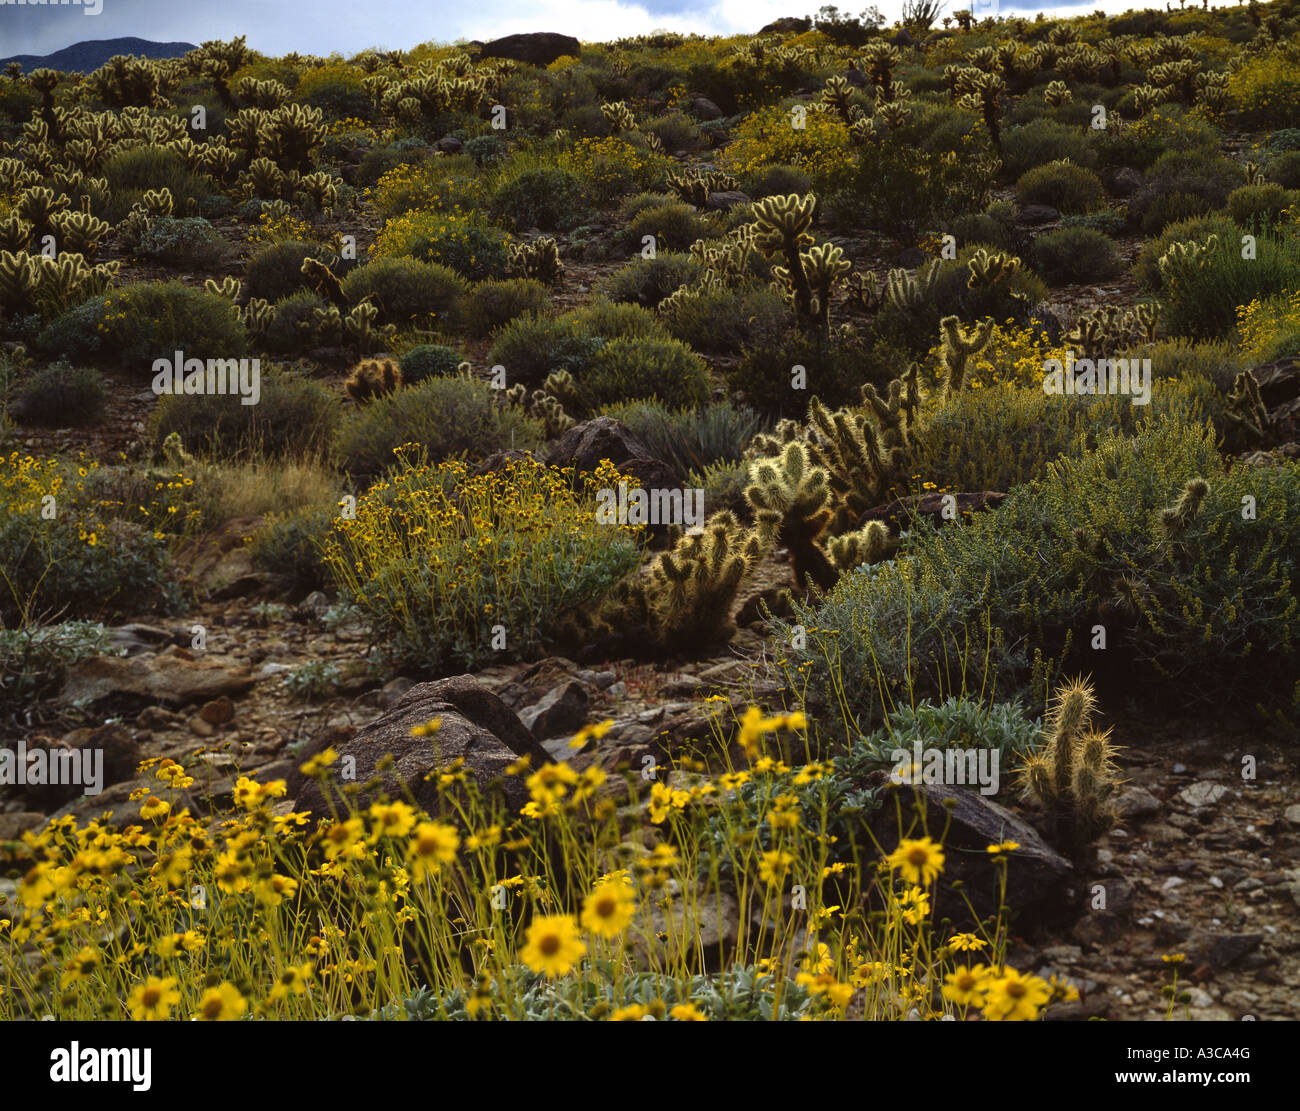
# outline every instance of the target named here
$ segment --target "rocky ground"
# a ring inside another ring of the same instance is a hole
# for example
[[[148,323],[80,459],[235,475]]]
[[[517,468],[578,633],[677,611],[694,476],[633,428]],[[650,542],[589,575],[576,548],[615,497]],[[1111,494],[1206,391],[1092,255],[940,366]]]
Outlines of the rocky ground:
[[[196,770],[188,805],[219,820],[240,774],[289,779],[293,790],[279,805],[285,811],[304,799],[297,764],[326,743],[378,749],[406,732],[406,721],[437,710],[466,725],[464,752],[488,768],[538,744],[553,758],[572,758],[566,742],[581,725],[609,718],[616,724],[594,749],[574,761],[636,768],[643,753],[670,760],[693,738],[708,738],[717,703],[704,701],[711,693],[729,696],[736,705],[780,706],[782,687],[756,626],[743,628],[728,649],[672,667],[618,660],[585,665],[563,658],[488,667],[470,678],[425,686],[426,698],[401,702],[414,683],[405,677],[381,684],[366,674],[364,631],[333,623],[327,597],[314,593],[295,606],[268,610],[258,595],[277,593],[273,580],[252,570],[237,539],[257,524],[249,520],[209,539],[195,560],[213,586],[208,599],[178,618],[127,623],[113,631],[121,656],[93,659],[71,669],[61,699],[28,723],[17,714],[3,725],[4,742],[104,747],[109,786],[98,797],[61,796],[44,787],[9,796],[0,809],[0,842],[43,824],[50,814],[74,813],[82,822],[109,810],[120,826],[138,820],[138,804],[127,801],[138,759],[169,756]],[[1232,723],[1168,720],[1131,707],[1110,714],[1126,778],[1122,823],[1098,844],[1095,866],[1049,894],[1083,909],[1048,931],[1024,924],[1009,959],[1019,968],[1070,978],[1080,989],[1081,1000],[1052,1009],[1055,1018],[1159,1019],[1166,1013],[1160,990],[1174,970],[1161,956],[1183,952],[1178,978],[1191,998],[1175,1015],[1196,1019],[1295,1019],[1300,966],[1300,769],[1286,746]],[[309,663],[338,669],[319,702],[295,698],[285,679]],[[785,565],[771,561],[757,578],[755,592],[785,581]],[[205,628],[205,649],[193,649],[195,625]],[[720,921],[708,927],[725,939],[731,923]],[[1253,758],[1255,778],[1242,778],[1245,757]]]

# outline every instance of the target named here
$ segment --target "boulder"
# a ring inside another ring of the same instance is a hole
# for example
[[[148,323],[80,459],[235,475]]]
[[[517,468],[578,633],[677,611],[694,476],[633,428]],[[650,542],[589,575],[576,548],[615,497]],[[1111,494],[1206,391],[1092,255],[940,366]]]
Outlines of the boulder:
[[[1146,179],[1140,171],[1130,167],[1121,167],[1114,171],[1109,180],[1109,188],[1112,194],[1121,198],[1131,196],[1146,186]]]
[[[611,417],[603,416],[574,425],[557,441],[547,454],[546,461],[551,466],[572,466],[579,472],[594,471],[602,460],[609,460],[623,473],[633,475],[640,480],[644,489],[672,489],[680,487],[680,479],[669,464],[652,456],[648,448],[625,426]]]
[[[530,756],[534,769],[552,759],[512,711],[468,674],[413,686],[389,712],[354,733],[328,736],[328,741],[341,758],[333,767],[336,777],[346,757],[355,759],[355,782],[361,785],[379,776],[383,791],[395,798],[402,796],[399,781],[406,784],[418,804],[434,811],[438,805],[437,784],[425,778],[459,759],[485,795],[499,790],[511,810],[516,811],[530,799],[523,776],[506,776],[504,770],[521,756]],[[330,811],[319,781],[291,778],[290,787],[298,783],[294,809],[324,816]],[[411,730],[436,718],[441,719],[440,729],[431,737],[412,737]],[[364,806],[373,800],[374,792],[361,792],[354,804]],[[380,774],[376,767],[383,757],[391,757],[392,764]],[[312,744],[317,751],[327,746]]]
[[[441,138],[434,143],[434,149],[441,152],[449,154],[459,153],[463,148],[463,141],[453,135],[448,135]]]
[[[698,118],[705,121],[719,120],[723,118],[724,114],[719,106],[710,98],[700,95],[693,95],[690,100],[691,111]]]
[[[121,695],[175,706],[214,700],[224,696],[235,697],[246,693],[256,681],[246,667],[223,664],[215,660],[197,658],[187,649],[174,646],[154,657],[93,657],[72,666],[57,700],[66,703],[82,700],[95,701]]]
[[[1003,493],[987,491],[945,494],[936,492],[897,500],[866,510],[859,519],[858,528],[864,527],[871,520],[885,521],[896,535],[904,525],[920,517],[929,518],[937,527],[952,522],[952,518],[945,516],[945,509],[950,503],[944,499],[955,498],[956,520],[961,520],[975,513],[996,508],[1008,496]]]
[[[1047,205],[1035,204],[1029,204],[1021,208],[1017,216],[1017,222],[1022,225],[1033,226],[1045,225],[1057,221],[1060,215],[1057,209]]]
[[[519,719],[536,737],[545,739],[575,733],[586,725],[589,711],[589,697],[585,685],[576,680],[570,680],[553,688],[536,703],[520,712]]]
[[[539,66],[546,66],[563,56],[580,57],[581,48],[579,40],[571,36],[555,33],[536,32],[513,34],[487,42],[480,49],[480,59],[502,58]]]
[[[743,192],[738,190],[726,190],[709,193],[706,202],[706,207],[711,210],[720,211],[728,210],[739,205],[751,203],[751,198]]]
[[[759,34],[774,33],[772,32],[797,34],[809,31],[812,25],[809,17],[791,17],[780,17],[759,29]]]
[[[910,836],[922,836],[918,813],[924,814],[924,828],[937,832],[948,828],[943,840],[945,864],[932,893],[936,921],[948,915],[956,923],[971,924],[971,906],[978,920],[996,912],[999,905],[999,868],[986,846],[1012,840],[1020,846],[1009,855],[1005,903],[1017,916],[1017,931],[1025,931],[1037,923],[1073,918],[1087,906],[1081,897],[1068,898],[1068,887],[1075,873],[1072,864],[1052,848],[1031,825],[1012,812],[975,791],[963,787],[934,784],[894,785],[884,771],[867,778],[880,784],[882,805],[869,822],[883,853],[888,854],[899,844],[899,830],[915,830]],[[944,805],[947,799],[954,800],[950,809]]]

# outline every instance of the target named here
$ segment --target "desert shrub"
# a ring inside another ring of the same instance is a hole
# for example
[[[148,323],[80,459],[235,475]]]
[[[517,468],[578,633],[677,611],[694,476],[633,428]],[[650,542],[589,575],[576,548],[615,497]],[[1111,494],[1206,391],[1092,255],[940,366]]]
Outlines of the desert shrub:
[[[300,290],[308,288],[308,280],[301,272],[302,262],[308,257],[329,263],[330,253],[322,245],[292,240],[281,240],[259,247],[248,261],[243,280],[242,294],[249,298],[260,298],[274,303]]]
[[[1004,173],[1016,179],[1035,167],[1058,161],[1067,161],[1077,166],[1090,167],[1096,160],[1095,154],[1089,147],[1086,131],[1044,118],[1039,118],[1021,126],[1008,129],[1003,133],[1001,153]]]
[[[166,265],[200,267],[213,264],[225,253],[226,243],[206,219],[196,217],[178,218],[170,216],[160,216],[153,219],[149,227],[141,237],[136,250],[139,255],[156,260]]]
[[[491,201],[491,211],[519,231],[535,228],[545,231],[567,230],[583,222],[586,207],[583,195],[583,184],[576,174],[554,167],[538,167],[524,170],[515,176],[506,178],[494,191]]]
[[[543,315],[549,306],[549,297],[546,289],[541,283],[530,279],[513,278],[501,280],[492,280],[479,283],[461,302],[458,319],[470,336],[477,338],[486,337],[506,323],[524,314]]]
[[[1135,437],[1109,433],[1092,453],[1056,461],[1043,479],[1019,488],[994,512],[976,515],[962,527],[922,530],[905,557],[843,576],[822,605],[795,607],[795,620],[810,631],[808,650],[794,655],[814,672],[813,688],[845,698],[847,711],[863,727],[878,720],[885,707],[879,683],[846,682],[848,676],[909,676],[902,699],[983,691],[1002,697],[1023,693],[1041,697],[1043,679],[1062,668],[1097,667],[1089,646],[1095,624],[1107,628],[1107,665],[1115,675],[1171,690],[1181,699],[1205,698],[1296,709],[1295,656],[1300,629],[1295,566],[1300,550],[1300,472],[1293,464],[1275,469],[1226,469],[1209,433],[1193,424],[1151,422]],[[1162,530],[1161,516],[1196,478],[1209,484],[1198,509],[1183,526]],[[1259,519],[1242,520],[1242,496],[1254,497]],[[1210,672],[1223,679],[1207,692],[1202,677]]]
[[[1300,74],[1294,60],[1285,57],[1280,53],[1269,53],[1246,61],[1229,75],[1227,86],[1228,95],[1239,107],[1243,124],[1250,128],[1264,128],[1290,125],[1300,116]]]
[[[454,315],[467,289],[464,279],[448,267],[411,258],[378,258],[351,271],[343,281],[343,291],[354,304],[368,296],[380,310],[379,322],[401,325],[425,324],[430,316],[445,319]]]
[[[57,694],[65,679],[68,668],[87,659],[112,653],[108,630],[101,624],[82,621],[62,621],[52,625],[29,625],[8,629],[0,628],[0,703],[16,706],[30,703]]]
[[[152,376],[154,359],[172,358],[178,349],[188,358],[238,358],[248,351],[248,336],[233,304],[222,297],[175,282],[160,283],[135,283],[115,289],[57,317],[39,336],[38,346],[49,354],[102,365],[113,364],[133,368],[140,377]]]
[[[644,128],[647,133],[655,135],[660,141],[664,149],[670,152],[693,149],[700,144],[700,135],[694,120],[679,111],[674,111],[650,121]]]
[[[505,233],[475,213],[439,212],[428,210],[416,210],[387,221],[375,244],[375,252],[381,258],[408,257],[445,266],[471,280],[500,276],[504,273],[507,258]]]
[[[1091,131],[1090,140],[1102,168],[1116,168],[1128,166],[1144,171],[1167,151],[1199,152],[1208,157],[1217,157],[1223,136],[1214,125],[1195,116],[1188,116],[1177,106],[1165,106],[1122,128],[1099,129]]]
[[[1288,150],[1271,156],[1266,166],[1265,175],[1269,180],[1287,189],[1300,189],[1300,150]]]
[[[1012,213],[1003,213],[1003,206],[993,205],[987,212],[962,214],[947,222],[945,226],[948,233],[953,235],[959,246],[981,244],[1012,253],[1018,253],[1023,233],[1016,227],[1011,219],[1004,219],[1003,215],[1014,216],[1014,205]]]
[[[622,400],[656,398],[669,406],[702,405],[708,400],[709,388],[705,366],[701,359],[677,340],[651,339],[614,339],[603,344],[586,370],[577,380],[581,403],[589,412]]]
[[[1148,198],[1141,207],[1141,226],[1145,235],[1157,235],[1170,225],[1193,220],[1208,214],[1214,206],[1202,197],[1187,193],[1175,192],[1156,194]]]
[[[1188,244],[1203,241],[1213,234],[1221,240],[1240,237],[1241,231],[1230,221],[1220,216],[1202,216],[1179,221],[1164,228],[1157,237],[1144,243],[1133,268],[1134,274],[1145,288],[1152,291],[1163,289],[1164,280],[1158,262],[1174,243]]]
[[[1294,151],[1300,151],[1300,128],[1291,127],[1277,130],[1270,135],[1265,144],[1267,150],[1272,154],[1276,154]]]
[[[1097,281],[1114,276],[1123,266],[1114,242],[1101,232],[1081,227],[1070,227],[1047,233],[1038,237],[1034,246],[1035,269],[1049,284],[1056,285]]]
[[[633,216],[620,236],[625,247],[637,251],[642,250],[646,235],[654,238],[656,251],[684,251],[694,242],[715,233],[715,224],[692,206],[678,201],[644,208]]]
[[[483,134],[469,139],[464,143],[463,153],[472,158],[476,164],[481,167],[499,162],[505,155],[508,149],[506,142],[499,136],[491,134]]]
[[[779,163],[760,167],[740,179],[744,193],[757,200],[772,195],[782,196],[792,194],[802,195],[812,190],[813,180],[811,176],[798,167]]]
[[[327,455],[341,413],[336,395],[323,384],[291,371],[270,367],[260,375],[260,397],[256,405],[244,405],[237,394],[175,394],[162,396],[149,421],[150,439],[158,449],[168,435],[176,432],[188,451],[225,459],[282,458]]]
[[[683,285],[697,277],[702,265],[692,256],[680,253],[665,252],[648,259],[639,257],[601,280],[597,285],[598,292],[613,301],[637,304],[647,308],[653,308]]]
[[[1160,156],[1147,173],[1147,188],[1157,194],[1188,194],[1202,198],[1212,208],[1222,207],[1231,192],[1242,184],[1244,177],[1241,166],[1224,156],[1207,157],[1201,152],[1170,151]],[[1142,198],[1140,193],[1130,201],[1130,208]]]
[[[753,434],[761,429],[763,422],[753,410],[727,401],[709,403],[701,407],[673,409],[657,401],[635,401],[607,406],[603,413],[623,423],[656,457],[670,463],[680,476],[715,463],[738,463],[741,459],[743,449]]]
[[[1105,190],[1095,172],[1067,161],[1056,161],[1027,170],[1016,182],[1016,198],[1022,205],[1035,204],[1047,205],[1063,213],[1079,213],[1102,207],[1105,203]]]
[[[34,371],[16,389],[10,411],[21,423],[58,426],[81,425],[96,419],[102,412],[106,395],[105,383],[99,371],[89,367],[75,367],[60,361]]]
[[[259,337],[260,347],[273,354],[294,355],[321,344],[320,314],[328,309],[328,303],[313,292],[302,290],[284,298],[276,303],[274,316]]]
[[[486,192],[481,181],[473,175],[473,164],[466,159],[467,164],[458,173],[455,161],[442,156],[417,165],[400,164],[387,171],[379,179],[374,192],[375,208],[386,218],[398,217],[415,210],[451,211],[457,209],[469,210],[483,205]]]
[[[561,156],[561,166],[576,176],[582,183],[584,197],[593,204],[602,205],[625,193],[664,186],[667,171],[676,164],[666,156],[638,148],[624,138],[616,136],[607,138],[581,138]]]
[[[938,488],[959,491],[1008,491],[1045,474],[1049,464],[1062,455],[1076,455],[1096,447],[1102,435],[1112,430],[1131,434],[1148,423],[1171,420],[1198,421],[1210,415],[1208,401],[1215,393],[1192,380],[1185,384],[1167,381],[1164,361],[1153,355],[1151,400],[1148,406],[1136,406],[1125,395],[1062,397],[1047,394],[1040,388],[1024,388],[1009,383],[961,391],[929,412],[917,435],[911,470]]]
[[[734,140],[727,147],[721,160],[723,168],[743,180],[749,180],[766,168],[778,165],[796,167],[811,179],[814,190],[826,190],[845,186],[854,160],[854,148],[847,126],[836,116],[827,113],[808,112],[803,129],[792,127],[789,109],[773,105],[748,114],[737,128]]]
[[[413,385],[428,378],[454,375],[463,359],[459,352],[447,346],[424,344],[412,348],[400,357],[400,364],[404,385]]]
[[[1119,213],[1106,208],[1089,213],[1064,216],[1061,220],[1061,226],[1065,228],[1088,228],[1109,236],[1116,236],[1123,232],[1127,224],[1126,219]]]
[[[676,203],[678,199],[674,193],[642,192],[627,198],[623,205],[624,216],[629,219],[648,209]]]
[[[546,377],[554,371],[566,370],[576,378],[584,374],[604,342],[602,337],[581,332],[568,320],[523,315],[511,321],[498,332],[487,356],[488,365],[504,366],[509,383],[522,383],[530,387],[540,386]]]
[[[897,350],[887,344],[838,344],[798,331],[791,331],[773,342],[761,344],[745,351],[735,365],[725,371],[729,392],[765,416],[804,418],[810,397],[815,396],[829,406],[858,403],[861,384],[866,381],[884,382],[906,369],[906,362]],[[795,367],[802,367],[806,388],[793,388]]]
[[[669,338],[668,331],[662,321],[653,313],[639,305],[597,298],[563,315],[561,319],[575,330],[577,334],[601,337],[605,339],[624,338]]]
[[[106,161],[100,174],[107,182],[112,198],[108,208],[108,220],[115,223],[124,218],[135,203],[141,201],[145,193],[165,188],[170,190],[173,200],[173,214],[180,216],[187,215],[192,202],[198,204],[212,192],[212,180],[205,175],[191,171],[180,152],[170,148],[155,146],[140,146],[115,154]]]
[[[506,447],[528,448],[541,442],[540,427],[517,408],[497,405],[494,390],[484,382],[463,377],[436,377],[379,398],[351,413],[337,440],[342,467],[356,480],[372,480],[395,463],[393,450],[409,442],[418,445],[433,463],[461,456],[483,457]]]
[[[1300,294],[1293,285],[1288,292],[1267,297],[1254,299],[1238,308],[1238,333],[1242,358],[1256,364],[1268,362],[1287,356],[1300,354]],[[1230,380],[1225,381],[1226,373],[1215,379],[1225,391],[1230,387]]]
[[[1164,269],[1163,322],[1172,334],[1213,339],[1223,335],[1235,325],[1238,306],[1296,288],[1300,280],[1300,240],[1258,239],[1254,257],[1244,258],[1239,237],[1215,241],[1198,256],[1171,260]]]
[[[793,314],[785,298],[772,285],[745,285],[738,287],[708,289],[681,300],[664,312],[664,320],[671,334],[703,354],[722,355],[738,354],[744,349],[774,343],[793,325]]]
[[[364,154],[357,169],[357,182],[363,186],[375,186],[390,171],[402,166],[418,163],[430,153],[428,145],[417,138],[411,137],[391,144],[373,147]]]
[[[1228,196],[1226,204],[1227,214],[1234,223],[1258,235],[1273,231],[1282,220],[1283,211],[1296,202],[1298,196],[1276,183],[1241,186]]]
[[[299,593],[323,588],[331,582],[331,576],[324,560],[323,545],[332,531],[338,508],[322,507],[296,508],[270,517],[253,538],[249,547],[249,555],[256,568],[289,577],[292,591]]]
[[[49,614],[58,614],[61,620],[108,619],[142,611],[171,612],[179,602],[179,591],[171,576],[166,539],[155,533],[152,523],[160,514],[164,517],[172,489],[152,493],[137,524],[113,515],[108,507],[86,495],[84,476],[97,470],[94,461],[70,463],[56,459],[40,460],[16,453],[0,457],[0,579],[0,626],[33,625]],[[57,496],[58,513],[50,520],[42,516],[45,497]]]
[[[508,655],[527,658],[548,652],[575,611],[595,606],[639,562],[640,545],[628,532],[597,523],[594,490],[615,484],[617,474],[604,468],[582,480],[527,459],[480,477],[467,477],[461,464],[405,467],[400,485],[390,492],[378,486],[358,500],[356,519],[338,523],[339,539],[326,557],[342,597],[356,606],[390,664],[437,674],[475,666],[501,655],[493,647],[492,625],[509,629]]]
[[[685,473],[684,486],[689,489],[699,489],[703,491],[704,512],[706,516],[722,510],[727,510],[742,518],[751,512],[744,497],[744,491],[752,482],[748,461],[718,461],[699,468],[693,468]]]
[[[293,101],[320,109],[327,120],[346,119],[368,121],[374,118],[375,110],[372,100],[364,85],[364,74],[354,66],[340,62],[333,62],[304,72],[294,89]]]

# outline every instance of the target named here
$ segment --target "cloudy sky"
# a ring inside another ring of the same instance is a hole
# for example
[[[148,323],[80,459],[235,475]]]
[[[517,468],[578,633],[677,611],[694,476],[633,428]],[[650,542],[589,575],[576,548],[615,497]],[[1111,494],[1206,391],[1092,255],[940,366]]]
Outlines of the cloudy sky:
[[[600,41],[662,29],[717,34],[757,31],[764,23],[781,16],[811,14],[823,0],[638,0],[495,0],[490,4],[442,4],[425,0],[309,0],[305,3],[276,3],[272,0],[137,0],[61,0],[30,6],[18,0],[0,0],[0,57],[18,53],[45,54],[83,40],[135,36],[157,41],[200,41],[247,35],[248,45],[274,56],[291,51],[324,55],[337,52],[349,55],[367,47],[406,48],[429,40],[488,39],[514,32],[544,30],[572,34],[586,41]],[[979,12],[1061,13],[1165,6],[1124,0],[1077,0],[1044,7],[1042,0],[974,0]],[[902,0],[885,0],[877,5],[891,19],[896,17]],[[859,12],[866,4],[848,0],[838,5],[846,12]],[[945,11],[968,6],[970,0],[950,0]]]

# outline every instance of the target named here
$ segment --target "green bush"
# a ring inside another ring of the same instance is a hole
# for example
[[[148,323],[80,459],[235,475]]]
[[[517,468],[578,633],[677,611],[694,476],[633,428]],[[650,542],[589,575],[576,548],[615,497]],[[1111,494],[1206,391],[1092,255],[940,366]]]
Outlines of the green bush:
[[[321,344],[319,313],[328,309],[328,303],[314,293],[303,290],[282,299],[275,304],[275,315],[260,337],[261,346],[268,352],[283,355],[296,355]]]
[[[38,347],[53,356],[105,365],[112,364],[132,368],[139,377],[152,379],[154,360],[161,358],[172,359],[178,349],[188,358],[238,358],[248,352],[248,336],[233,304],[224,298],[174,281],[165,283],[135,283],[112,290],[60,315],[39,335]]]
[[[1044,118],[1039,118],[1021,126],[1008,129],[1003,133],[1001,153],[1004,173],[1013,178],[1018,178],[1030,170],[1042,165],[1059,161],[1067,161],[1086,168],[1091,167],[1096,161],[1095,153],[1088,147],[1087,131]]]
[[[1201,198],[1213,209],[1223,206],[1231,192],[1243,183],[1244,177],[1242,167],[1231,159],[1221,156],[1207,157],[1203,152],[1187,152],[1169,151],[1161,155],[1147,173],[1147,188],[1155,194],[1188,194]],[[1140,199],[1140,194],[1130,201],[1131,210]]]
[[[705,364],[687,346],[675,340],[645,339],[616,339],[605,342],[583,375],[577,378],[581,405],[590,412],[619,401],[654,397],[669,406],[703,405],[709,398],[709,387]]]
[[[716,233],[716,225],[692,206],[678,201],[644,208],[633,216],[620,237],[625,248],[635,251],[642,250],[645,236],[653,237],[656,251],[686,251],[696,240],[707,238]]]
[[[543,231],[568,230],[583,222],[587,210],[581,180],[572,172],[552,167],[540,167],[523,171],[501,183],[493,194],[490,207],[494,215],[505,220],[518,231],[537,228]]]
[[[308,257],[328,263],[331,257],[327,249],[318,244],[289,240],[282,240],[270,243],[258,249],[249,260],[244,274],[242,295],[247,298],[260,298],[273,303],[311,286],[301,271],[302,263]]]
[[[470,216],[426,210],[417,210],[387,222],[377,241],[376,252],[382,258],[408,257],[445,266],[469,280],[477,280],[504,275],[507,260],[506,233],[474,212]]]
[[[707,289],[677,302],[663,316],[673,337],[688,344],[697,351],[711,355],[737,355],[743,350],[777,343],[793,323],[793,313],[785,298],[772,285],[746,285],[738,287]]]
[[[16,391],[11,412],[21,423],[54,426],[83,425],[99,417],[103,409],[106,393],[105,383],[99,371],[88,367],[74,367],[64,362],[55,362],[33,373],[23,381]]]
[[[1234,223],[1259,236],[1274,231],[1281,221],[1283,211],[1297,202],[1297,195],[1275,182],[1242,186],[1229,195],[1226,204],[1227,213]]]
[[[784,164],[773,164],[758,168],[741,181],[743,192],[756,200],[773,195],[782,196],[792,194],[803,195],[812,190],[812,177],[797,167]]]
[[[1300,278],[1300,240],[1261,238],[1256,243],[1254,258],[1244,258],[1240,235],[1215,241],[1215,245],[1195,260],[1184,260],[1165,272],[1162,322],[1172,334],[1203,338],[1217,338],[1229,332],[1237,322],[1236,308],[1254,300],[1297,288]]]
[[[831,407],[860,402],[860,386],[867,381],[882,384],[906,368],[907,363],[898,350],[886,343],[844,345],[827,341],[800,331],[792,331],[772,342],[760,344],[745,351],[735,365],[725,370],[729,392],[764,415],[803,419],[810,399],[813,395]],[[804,388],[794,388],[795,367],[803,367]]]
[[[327,455],[341,416],[338,397],[321,383],[288,370],[266,368],[260,376],[260,397],[257,404],[243,405],[238,395],[163,395],[150,419],[151,440],[157,450],[170,433],[176,432],[190,451],[225,459],[321,457]]]
[[[264,525],[255,535],[249,547],[249,554],[255,568],[290,578],[295,594],[323,588],[331,582],[331,575],[324,561],[322,547],[333,526],[338,510],[334,507],[295,509],[269,517]]]
[[[669,338],[668,331],[658,316],[639,305],[597,298],[564,314],[561,320],[572,327],[578,335],[598,336],[605,339],[626,338]]]
[[[613,301],[634,303],[652,309],[679,288],[699,275],[702,266],[698,260],[687,254],[664,252],[651,259],[639,257],[598,282],[598,291]]]
[[[1056,161],[1033,168],[1021,175],[1016,184],[1017,199],[1021,205],[1036,204],[1051,206],[1062,213],[1081,213],[1102,207],[1105,203],[1105,192],[1100,179],[1092,171],[1068,161]]]
[[[191,200],[196,204],[207,198],[213,191],[211,177],[190,170],[183,155],[171,148],[155,146],[141,146],[115,154],[106,161],[100,174],[107,182],[112,197],[108,210],[108,221],[115,223],[123,219],[146,192],[169,188],[173,199],[173,215],[187,216]]]
[[[1300,552],[1300,471],[1294,466],[1226,469],[1209,433],[1191,424],[1150,422],[1137,437],[1108,434],[1095,452],[1054,463],[1045,479],[1016,489],[1002,506],[963,525],[917,532],[907,556],[844,576],[821,605],[796,605],[794,620],[810,631],[808,649],[795,657],[810,668],[817,699],[844,698],[846,711],[866,729],[888,709],[882,688],[887,677],[906,676],[908,688],[887,692],[901,701],[978,692],[1041,698],[1047,682],[1063,670],[1099,668],[1127,682],[1167,689],[1177,698],[1300,710],[1296,662],[1300,615],[1297,592]],[[1204,479],[1210,487],[1198,511],[1181,531],[1164,532],[1160,513],[1175,503],[1193,479]],[[1105,660],[1091,648],[1098,624],[1107,629]],[[1252,497],[1258,519],[1242,519],[1245,495]]]
[[[601,336],[582,333],[568,320],[523,315],[510,322],[498,332],[487,355],[487,364],[504,366],[510,384],[521,383],[532,388],[540,385],[552,371],[567,371],[580,380],[605,341]]]
[[[761,429],[763,422],[753,410],[727,401],[710,403],[702,407],[673,409],[657,401],[635,401],[605,407],[604,413],[622,423],[658,458],[670,463],[681,477],[695,469],[704,469],[715,463],[739,463],[744,448],[754,433]]]
[[[405,385],[413,385],[428,378],[449,376],[456,374],[459,366],[463,359],[459,352],[447,346],[425,344],[414,347],[400,357],[400,367]]]
[[[469,336],[476,338],[486,337],[513,319],[526,314],[543,315],[549,306],[549,295],[543,283],[530,279],[512,278],[481,282],[462,300],[458,319]]]
[[[1202,197],[1187,193],[1176,192],[1155,195],[1147,201],[1141,213],[1141,225],[1144,234],[1149,236],[1161,233],[1168,226],[1206,216],[1214,206]]]
[[[30,625],[9,629],[0,628],[0,705],[20,706],[57,694],[63,683],[69,667],[92,657],[112,654],[108,632],[102,624],[79,621],[65,621],[50,625]]]
[[[1114,242],[1101,232],[1081,227],[1063,228],[1040,236],[1035,241],[1035,269],[1049,284],[1058,285],[1099,281],[1112,277],[1120,271],[1122,263]]]
[[[1287,150],[1271,157],[1266,165],[1265,174],[1268,180],[1288,189],[1300,189],[1300,150]]]
[[[357,481],[374,479],[395,464],[394,449],[411,442],[427,453],[427,460],[435,463],[461,456],[481,458],[504,448],[530,448],[541,442],[541,427],[515,407],[497,405],[494,390],[484,382],[461,377],[429,378],[413,386],[376,399],[354,411],[339,436],[339,453],[343,467]]]
[[[196,268],[211,265],[225,255],[226,243],[206,219],[196,217],[178,218],[171,216],[160,216],[153,219],[149,227],[141,237],[136,250],[139,255],[156,260],[166,265]]]
[[[1207,157],[1216,157],[1221,149],[1222,134],[1213,124],[1194,116],[1187,116],[1181,107],[1167,105],[1131,126],[1091,130],[1089,136],[1101,167],[1117,169],[1126,166],[1144,171],[1168,151],[1195,152]]]
[[[354,304],[368,296],[380,311],[379,322],[399,325],[426,324],[431,316],[444,320],[453,318],[468,288],[464,279],[447,267],[439,264],[422,262],[412,258],[379,258],[351,271],[342,283],[345,294]]]

